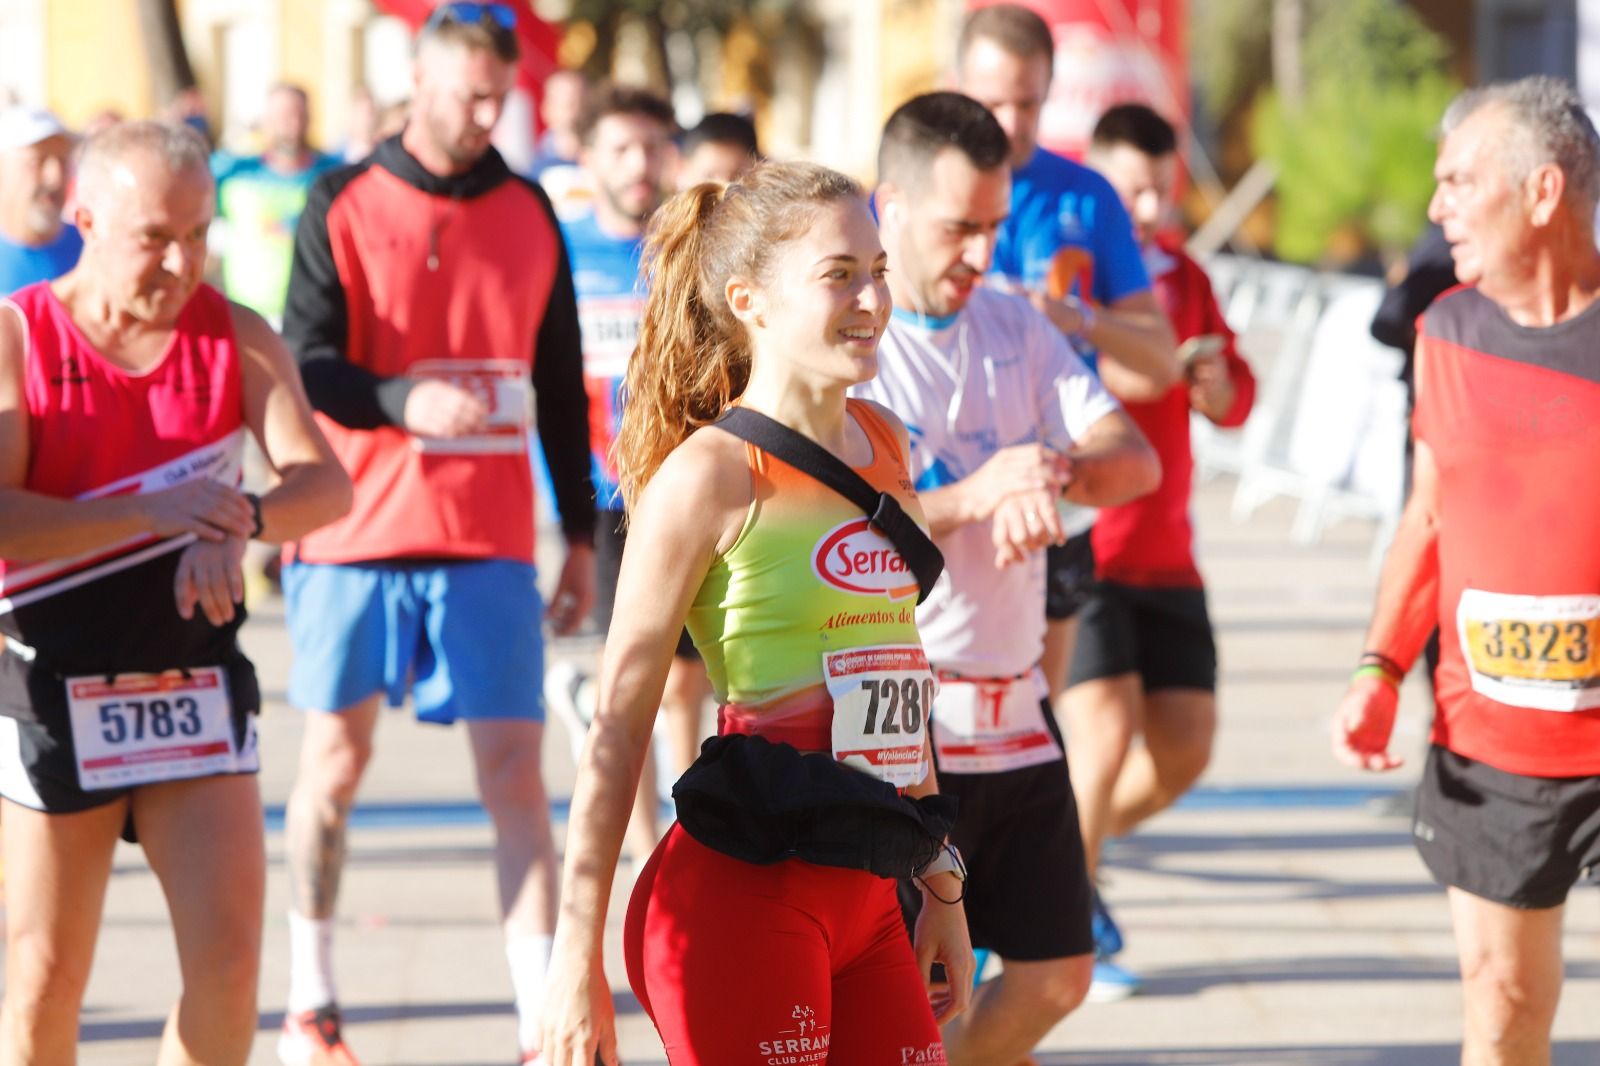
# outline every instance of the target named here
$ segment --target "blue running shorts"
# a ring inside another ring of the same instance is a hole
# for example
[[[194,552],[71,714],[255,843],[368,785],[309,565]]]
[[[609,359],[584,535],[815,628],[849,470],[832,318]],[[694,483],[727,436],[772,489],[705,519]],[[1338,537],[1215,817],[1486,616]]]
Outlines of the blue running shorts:
[[[391,706],[401,706],[410,687],[419,721],[447,724],[460,719],[505,719],[543,721],[542,689],[544,664],[541,624],[544,612],[533,565],[509,560],[389,561],[351,564],[290,563],[282,570],[288,629],[294,651],[288,694],[290,705],[306,710],[337,711],[382,691]]]

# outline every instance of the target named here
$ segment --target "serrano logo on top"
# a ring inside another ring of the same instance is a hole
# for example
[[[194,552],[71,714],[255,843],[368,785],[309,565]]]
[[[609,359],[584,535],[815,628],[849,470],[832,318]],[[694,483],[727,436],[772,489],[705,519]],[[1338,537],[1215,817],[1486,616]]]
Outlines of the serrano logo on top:
[[[818,543],[813,555],[813,569],[822,580],[845,591],[866,596],[884,596],[892,600],[914,596],[919,588],[915,577],[891,542],[871,528],[868,518],[863,517],[842,524],[829,531]]]

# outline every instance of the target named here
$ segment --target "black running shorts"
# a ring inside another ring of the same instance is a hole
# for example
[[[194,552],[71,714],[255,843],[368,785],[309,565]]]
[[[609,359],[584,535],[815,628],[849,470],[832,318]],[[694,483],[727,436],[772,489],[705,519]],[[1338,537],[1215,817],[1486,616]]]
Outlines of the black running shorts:
[[[608,633],[613,616],[619,574],[626,537],[623,525],[624,511],[602,509],[597,512],[595,531],[596,595],[591,614],[592,619],[602,637]],[[674,654],[678,657],[697,661],[700,657],[686,628],[681,632]]]
[[[1149,588],[1099,581],[1093,588],[1082,612],[1067,686],[1133,673],[1140,675],[1145,692],[1178,688],[1215,691],[1217,656],[1203,588],[1172,587]]]
[[[1094,583],[1095,563],[1091,540],[1091,531],[1086,531],[1068,539],[1064,545],[1046,547],[1046,618],[1053,621],[1067,620],[1077,614],[1086,601]]]
[[[33,721],[0,716],[0,794],[14,803],[51,814],[77,813],[110,804],[131,793],[138,786],[85,790],[80,785],[64,682],[51,685],[41,673],[35,673],[32,696]],[[223,667],[228,685],[239,773],[255,773],[260,760],[254,718],[261,704],[254,667],[242,655]],[[134,840],[131,825],[123,831],[126,839]]]
[[[1435,745],[1430,750],[1418,788],[1413,833],[1419,853],[1437,881],[1491,901],[1525,910],[1561,906],[1572,886],[1581,881],[1600,882],[1600,776],[1545,778],[1508,773]]]
[[[972,946],[993,951],[1005,960],[1041,961],[1092,953],[1094,947],[1090,923],[1090,891],[1077,811],[1065,758],[1036,766],[990,774],[939,774],[940,791],[959,798],[958,819],[949,839],[961,852],[968,868],[964,904]],[[1059,744],[1060,736],[1048,703],[1041,704],[1041,712]],[[914,907],[921,901],[903,890],[902,899]]]

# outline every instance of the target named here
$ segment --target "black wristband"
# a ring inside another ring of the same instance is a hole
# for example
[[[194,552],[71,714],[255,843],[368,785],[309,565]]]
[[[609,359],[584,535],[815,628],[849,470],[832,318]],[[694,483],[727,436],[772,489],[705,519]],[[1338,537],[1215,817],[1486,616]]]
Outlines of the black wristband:
[[[1359,662],[1364,665],[1370,663],[1381,667],[1394,676],[1397,682],[1404,680],[1407,672],[1396,660],[1380,652],[1370,650],[1363,652]]]
[[[253,523],[253,529],[248,539],[257,539],[263,531],[262,506],[260,497],[256,494],[245,492],[244,497],[249,503],[251,507]]]

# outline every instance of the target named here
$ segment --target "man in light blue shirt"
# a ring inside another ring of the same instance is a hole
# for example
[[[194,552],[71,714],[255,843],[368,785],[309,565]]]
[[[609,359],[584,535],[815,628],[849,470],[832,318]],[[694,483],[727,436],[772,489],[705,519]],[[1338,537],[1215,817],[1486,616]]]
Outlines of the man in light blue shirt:
[[[19,105],[0,113],[0,296],[27,285],[55,278],[75,266],[83,244],[75,227],[65,222],[63,215],[70,171],[70,157],[74,141],[70,133],[54,115],[42,109]]]

